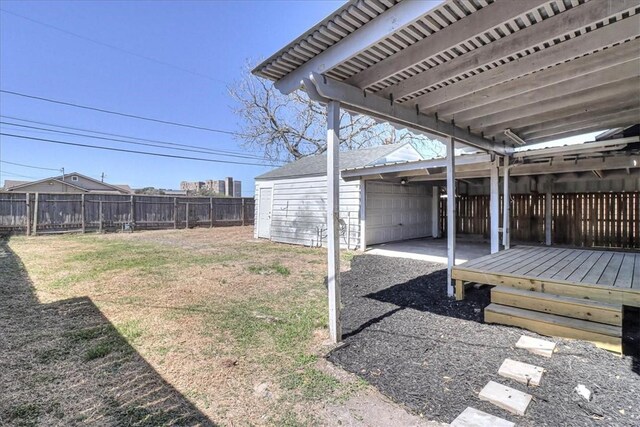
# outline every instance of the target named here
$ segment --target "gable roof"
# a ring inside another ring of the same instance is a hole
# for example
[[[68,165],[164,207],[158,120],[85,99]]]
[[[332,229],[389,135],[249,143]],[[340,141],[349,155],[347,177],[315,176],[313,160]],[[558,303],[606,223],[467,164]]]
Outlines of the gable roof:
[[[77,184],[63,179],[74,175],[112,189],[115,191],[120,192],[130,193],[132,189],[127,185],[113,185],[106,183],[76,172],[66,173],[66,174],[34,181],[5,181],[5,190],[14,190],[31,185],[49,181],[56,181],[70,186],[85,191],[101,191],[97,190],[88,189]],[[11,186],[6,183],[7,182],[15,184]]]
[[[310,176],[326,176],[327,160],[326,152],[322,154],[305,157],[263,174],[254,179],[258,180],[275,179],[292,178]],[[362,149],[340,152],[339,161],[340,170],[364,167],[408,145],[408,142],[391,144]]]

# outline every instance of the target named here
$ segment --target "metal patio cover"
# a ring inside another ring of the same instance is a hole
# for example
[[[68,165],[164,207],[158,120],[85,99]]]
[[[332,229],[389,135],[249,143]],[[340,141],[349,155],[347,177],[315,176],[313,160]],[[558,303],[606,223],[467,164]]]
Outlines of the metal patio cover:
[[[514,146],[543,142],[598,130],[631,125],[640,121],[640,0],[448,0],[443,2],[418,0],[358,0],[350,1],[255,68],[254,73],[274,81],[280,91],[288,93],[303,86],[317,100],[340,100],[342,108],[382,119],[410,129],[454,137],[457,141],[500,154],[509,154]]]

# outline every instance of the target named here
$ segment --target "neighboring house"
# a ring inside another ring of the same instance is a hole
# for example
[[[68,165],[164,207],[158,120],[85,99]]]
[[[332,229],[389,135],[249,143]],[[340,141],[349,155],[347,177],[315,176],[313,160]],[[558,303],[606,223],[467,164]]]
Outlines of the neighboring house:
[[[256,177],[255,186],[256,215],[255,236],[281,242],[319,247],[326,242],[326,199],[327,195],[326,178],[326,154],[303,158]],[[365,233],[367,245],[389,241],[431,236],[431,185],[416,185],[408,186],[395,182],[370,182],[360,181],[346,182],[341,180],[340,191],[341,246],[357,249],[361,244],[361,233]],[[408,142],[345,152],[340,153],[340,169],[350,169],[389,163],[423,160],[424,156]]]
[[[21,181],[5,180],[4,192],[35,193],[70,193],[115,194],[133,194],[132,189],[127,185],[115,185],[106,183],[75,172],[57,176],[35,181]]]

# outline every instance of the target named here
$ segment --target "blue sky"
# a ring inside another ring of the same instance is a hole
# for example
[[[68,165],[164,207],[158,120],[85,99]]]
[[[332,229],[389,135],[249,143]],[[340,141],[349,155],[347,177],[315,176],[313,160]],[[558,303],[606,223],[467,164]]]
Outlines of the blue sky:
[[[338,7],[342,1],[262,1],[128,2],[1,1],[0,8],[175,66],[164,65],[84,40],[4,12],[0,12],[0,85],[2,89],[165,120],[233,131],[238,129],[238,120],[231,111],[232,101],[227,94],[227,86],[238,80],[247,60],[256,61],[270,55]],[[208,163],[93,150],[4,137],[0,137],[0,160],[78,172],[97,177],[104,171],[108,182],[129,184],[135,187],[150,186],[177,189],[181,180],[200,180],[232,176],[243,181],[243,195],[252,195],[254,177],[270,167]],[[232,136],[145,122],[21,98],[2,93],[0,97],[0,114],[36,121],[226,150],[245,151]],[[1,131],[36,137],[151,151],[156,149],[29,130],[3,125]],[[50,176],[56,172],[1,164],[1,179],[26,179],[12,174],[38,178]],[[196,153],[174,152],[179,155],[206,156]]]

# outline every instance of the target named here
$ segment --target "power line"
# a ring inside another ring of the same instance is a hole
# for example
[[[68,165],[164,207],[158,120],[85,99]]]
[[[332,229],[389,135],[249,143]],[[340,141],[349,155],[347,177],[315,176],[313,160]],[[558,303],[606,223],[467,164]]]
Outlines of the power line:
[[[0,175],[11,176],[24,178],[35,179],[42,179],[40,178],[31,176],[4,171],[0,171]]]
[[[200,130],[217,133],[226,134],[234,136],[244,136],[237,132],[230,131],[205,127],[158,119],[113,111],[100,108],[76,104],[68,102],[51,99],[22,93],[0,89],[0,92],[16,96],[43,101],[68,106],[115,115],[142,120],[175,126]]]
[[[222,153],[243,155],[257,159],[262,160],[263,157],[244,152],[230,150],[212,149],[205,147],[194,145],[176,143],[159,140],[136,137],[99,131],[91,129],[73,127],[38,121],[30,120],[13,116],[9,116],[0,114],[0,117],[25,122],[60,128],[92,133],[103,135],[112,136],[136,140],[176,146],[180,147],[200,149],[210,151],[215,154]]]
[[[5,136],[42,142],[89,148],[112,151],[146,155],[179,159],[201,161],[217,163],[232,164],[258,166],[265,166],[267,165],[256,163],[242,162],[194,157],[182,156],[168,154],[140,151],[93,145],[54,140],[11,134],[0,132],[0,136]]]
[[[180,151],[193,152],[207,154],[215,154],[227,157],[231,157],[249,159],[256,159],[256,157],[244,155],[240,155],[217,153],[212,150],[210,151],[171,147],[164,146],[156,144],[130,141],[119,139],[98,136],[81,134],[79,133],[63,131],[32,126],[15,123],[0,121],[0,124],[4,125],[8,125],[32,129],[48,131],[48,132],[68,135],[85,137],[95,139],[111,141],[135,145],[155,147]]]
[[[0,8],[0,11],[31,22],[66,34],[92,43],[118,51],[162,65],[167,66],[194,75],[213,81],[224,83],[226,86],[226,82],[208,75],[179,66],[174,64],[141,54],[95,39],[76,33],[54,25],[41,21],[13,12]]]
[[[35,169],[45,170],[54,171],[59,171],[62,170],[58,168],[58,169],[42,167],[35,166],[18,163],[11,162],[7,161],[4,161],[0,160],[0,163],[3,163],[17,166]]]

